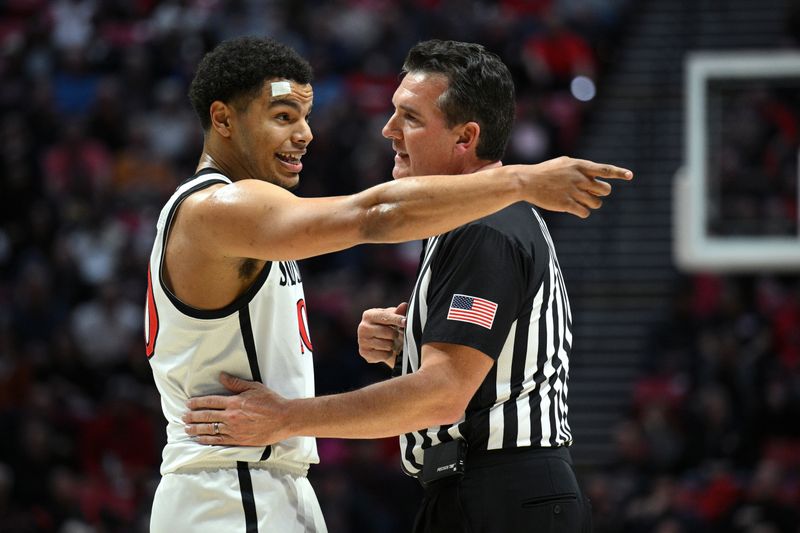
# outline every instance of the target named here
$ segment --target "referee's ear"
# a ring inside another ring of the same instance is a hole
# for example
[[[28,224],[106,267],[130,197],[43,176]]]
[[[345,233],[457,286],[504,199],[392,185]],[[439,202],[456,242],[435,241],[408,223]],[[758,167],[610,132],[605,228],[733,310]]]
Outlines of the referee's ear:
[[[460,131],[457,139],[455,149],[458,153],[462,154],[476,151],[480,136],[481,131],[480,126],[477,122],[471,121],[459,126]]]

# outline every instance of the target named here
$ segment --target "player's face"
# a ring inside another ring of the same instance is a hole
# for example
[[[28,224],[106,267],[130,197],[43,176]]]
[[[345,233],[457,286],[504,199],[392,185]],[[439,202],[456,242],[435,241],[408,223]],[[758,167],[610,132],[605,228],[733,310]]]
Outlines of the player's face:
[[[261,94],[250,102],[246,110],[239,114],[241,126],[238,130],[237,146],[240,151],[240,158],[248,167],[248,175],[290,189],[296,186],[303,166],[301,159],[313,137],[308,121],[313,103],[313,92],[310,84],[300,84],[286,80],[272,80],[266,82]]]
[[[457,174],[462,172],[462,164],[455,149],[459,134],[455,128],[448,128],[443,113],[437,105],[438,99],[448,86],[448,80],[443,75],[413,72],[406,75],[393,96],[392,100],[395,110],[382,131],[384,137],[392,140],[392,146],[396,153],[394,160],[393,178],[397,179],[405,177],[438,174]]]

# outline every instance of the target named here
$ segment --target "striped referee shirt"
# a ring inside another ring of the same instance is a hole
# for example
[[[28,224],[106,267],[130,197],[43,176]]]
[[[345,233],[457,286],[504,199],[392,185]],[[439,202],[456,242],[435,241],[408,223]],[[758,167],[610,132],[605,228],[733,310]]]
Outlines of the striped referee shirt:
[[[402,375],[417,371],[421,364],[422,346],[427,343],[440,342],[470,346],[495,360],[493,367],[470,401],[463,415],[456,424],[432,427],[402,435],[400,441],[403,469],[415,477],[422,468],[424,448],[462,437],[472,449],[487,450],[528,446],[537,447],[555,447],[572,444],[572,435],[567,420],[567,386],[572,335],[572,322],[569,301],[551,237],[543,220],[529,203],[517,203],[497,213],[428,240],[424,246],[419,273],[409,304],[402,359],[398,357],[394,375]]]

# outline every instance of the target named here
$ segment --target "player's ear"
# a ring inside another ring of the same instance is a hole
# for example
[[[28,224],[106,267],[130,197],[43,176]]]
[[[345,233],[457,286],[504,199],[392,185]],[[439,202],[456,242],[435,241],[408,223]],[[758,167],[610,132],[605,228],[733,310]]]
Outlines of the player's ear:
[[[224,137],[230,137],[231,133],[231,127],[230,123],[231,115],[231,108],[222,101],[216,100],[210,106],[211,127]]]
[[[480,137],[480,126],[477,122],[471,121],[459,126],[458,131],[458,137],[456,143],[456,151],[463,153],[476,150]]]

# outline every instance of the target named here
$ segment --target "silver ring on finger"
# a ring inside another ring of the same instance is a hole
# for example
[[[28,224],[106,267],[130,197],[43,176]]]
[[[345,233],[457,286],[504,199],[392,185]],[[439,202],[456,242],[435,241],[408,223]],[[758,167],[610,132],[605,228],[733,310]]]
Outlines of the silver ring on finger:
[[[215,422],[213,423],[214,435],[219,435],[220,432],[219,427],[219,422]]]

